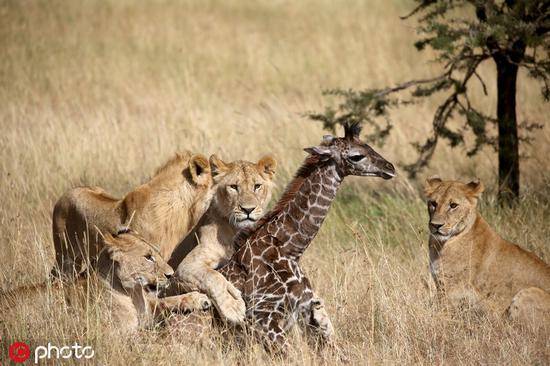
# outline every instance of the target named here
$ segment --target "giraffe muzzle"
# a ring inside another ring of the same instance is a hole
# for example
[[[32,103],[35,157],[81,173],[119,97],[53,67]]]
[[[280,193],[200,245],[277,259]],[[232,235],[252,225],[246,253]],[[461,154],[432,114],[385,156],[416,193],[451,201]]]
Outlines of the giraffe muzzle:
[[[382,166],[377,174],[377,175],[385,180],[388,180],[396,176],[396,172],[394,166],[389,162],[385,161],[382,165]]]

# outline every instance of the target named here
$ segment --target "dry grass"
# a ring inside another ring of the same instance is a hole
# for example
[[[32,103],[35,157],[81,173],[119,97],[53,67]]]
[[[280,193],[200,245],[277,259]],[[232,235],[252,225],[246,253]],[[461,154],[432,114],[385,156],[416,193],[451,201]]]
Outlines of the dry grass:
[[[412,4],[408,1],[262,1],[258,2],[186,1],[16,1],[0,1],[0,106],[1,194],[0,219],[0,289],[43,280],[52,264],[51,213],[54,201],[68,188],[79,184],[100,185],[119,195],[140,183],[175,150],[185,149],[220,154],[227,159],[255,159],[272,151],[280,161],[279,186],[283,186],[304,156],[300,148],[319,142],[322,130],[302,117],[302,112],[322,109],[321,88],[380,86],[437,73],[437,65],[427,64],[429,56],[414,52],[412,24],[397,20]],[[374,363],[543,364],[550,358],[548,340],[515,329],[497,319],[469,313],[459,314],[432,302],[433,286],[427,272],[426,214],[415,183],[402,176],[389,182],[348,179],[327,221],[304,261],[304,266],[326,302],[338,333],[338,343],[354,364]],[[44,297],[1,314],[2,339],[92,343],[101,364],[189,364],[277,363],[256,347],[243,351],[213,332],[213,342],[203,345],[149,331],[132,339],[113,339],[98,322],[97,311],[77,313]],[[490,222],[505,236],[549,261],[550,215],[548,161],[550,134],[546,128],[524,152],[532,157],[523,164],[524,201],[512,210],[496,208],[490,191],[481,208]],[[410,141],[424,137],[435,104],[427,103],[396,112],[397,129],[380,153],[393,161],[411,161]],[[438,173],[447,177],[481,176],[494,191],[496,165],[494,153],[485,149],[476,159],[465,159],[462,151],[441,147],[428,173]],[[544,122],[548,110],[540,98],[538,86],[521,76],[519,86],[519,117]],[[297,336],[295,351],[286,362],[299,364],[336,363],[335,355],[318,356]],[[488,112],[495,110],[494,81],[490,64],[483,70],[492,96],[484,97],[478,89],[476,99]]]

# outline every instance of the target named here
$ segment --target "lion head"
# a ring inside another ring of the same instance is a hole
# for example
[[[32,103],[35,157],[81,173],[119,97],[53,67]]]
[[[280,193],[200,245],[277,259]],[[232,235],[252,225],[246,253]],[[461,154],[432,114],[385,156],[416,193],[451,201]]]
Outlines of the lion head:
[[[177,212],[180,220],[186,220],[189,222],[183,222],[173,223],[171,225],[184,229],[187,234],[196,224],[209,207],[213,192],[213,181],[208,158],[201,154],[195,154],[188,151],[181,153],[177,153],[154,173],[155,174],[150,183],[154,190],[162,190],[168,192],[178,192],[178,194],[169,195],[169,200],[157,199],[152,205],[168,214],[171,210]],[[129,209],[140,205],[140,201],[144,200],[143,193],[135,195],[136,201]],[[161,227],[156,230],[159,236],[155,236],[159,242],[161,237],[165,241],[170,239],[159,235],[166,235]],[[173,207],[179,207],[179,211],[185,209],[187,213],[183,215]],[[150,238],[152,233],[144,234],[146,237]]]
[[[266,207],[270,200],[273,186],[273,178],[277,164],[274,158],[270,156],[263,157],[256,163],[241,160],[228,163],[224,162],[213,154],[210,158],[210,165],[214,181],[215,189],[213,204],[219,214],[231,224],[235,229],[243,229],[251,226],[262,216]]]
[[[479,198],[484,188],[482,184],[478,179],[466,184],[456,181],[443,181],[439,177],[435,176],[427,179],[425,187],[425,193],[427,198],[428,210],[430,219],[429,224],[430,235],[439,241],[444,242],[461,233],[466,229],[472,226],[475,221],[477,214],[476,206]]]
[[[120,282],[123,288],[130,290],[136,286],[140,286],[146,290],[151,291],[155,291],[168,285],[168,281],[174,272],[173,270],[161,256],[158,249],[136,233],[127,229],[122,229],[118,233],[105,235],[103,239],[105,246],[106,252],[114,269],[114,275]]]

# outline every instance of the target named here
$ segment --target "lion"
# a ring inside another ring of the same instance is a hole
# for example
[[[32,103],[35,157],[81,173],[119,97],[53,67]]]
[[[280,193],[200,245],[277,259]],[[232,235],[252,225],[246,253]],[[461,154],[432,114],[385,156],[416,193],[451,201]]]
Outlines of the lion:
[[[478,179],[466,184],[456,181],[444,181],[436,176],[426,180],[425,192],[427,199],[429,218],[429,247],[430,269],[437,288],[448,296],[452,303],[467,301],[498,314],[505,314],[520,321],[531,317],[550,325],[550,266],[531,253],[505,240],[494,231],[478,212],[476,208],[480,196],[484,189],[483,185]]]
[[[213,193],[211,172],[207,158],[202,155],[185,152],[176,155],[156,171],[152,179],[129,193],[122,199],[113,197],[99,187],[80,187],[69,190],[56,203],[53,212],[53,238],[56,256],[56,267],[51,274],[72,277],[85,273],[89,266],[94,266],[98,254],[103,248],[97,234],[89,230],[95,226],[102,232],[113,233],[120,227],[131,223],[133,229],[139,232],[146,240],[161,243],[160,252],[164,259],[168,259],[174,249],[196,224],[209,206]]]
[[[103,249],[99,254],[96,268],[89,276],[80,278],[73,286],[57,281],[50,285],[55,292],[62,290],[66,299],[70,304],[81,302],[84,307],[89,303],[90,298],[106,303],[110,310],[106,316],[112,324],[116,325],[116,329],[125,332],[133,332],[143,328],[149,327],[164,319],[165,312],[180,311],[186,312],[209,309],[211,303],[206,295],[194,293],[158,299],[156,293],[168,285],[174,271],[163,258],[158,248],[147,241],[136,232],[124,228],[116,234],[99,234]],[[49,286],[47,282],[39,285],[22,287],[3,294],[2,298],[13,306],[15,300],[22,300],[45,290]]]
[[[209,208],[194,230],[175,251],[169,262],[173,268],[177,268],[175,280],[180,291],[199,291],[207,294],[223,320],[236,324],[243,322],[246,308],[240,292],[216,270],[229,260],[234,252],[233,239],[239,230],[251,227],[263,214],[271,198],[274,176],[277,163],[273,157],[265,156],[256,163],[242,160],[226,163],[213,154],[209,160],[215,187],[214,197]]]

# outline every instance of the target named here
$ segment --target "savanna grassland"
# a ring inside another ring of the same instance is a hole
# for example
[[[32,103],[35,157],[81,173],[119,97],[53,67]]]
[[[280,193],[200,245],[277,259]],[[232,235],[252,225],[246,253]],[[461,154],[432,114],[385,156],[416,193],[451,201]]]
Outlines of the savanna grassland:
[[[68,188],[78,185],[98,185],[119,196],[143,182],[175,151],[187,149],[208,154],[217,153],[224,159],[255,159],[272,152],[279,162],[276,198],[305,155],[301,148],[318,143],[323,133],[319,125],[304,118],[304,112],[322,110],[329,101],[320,94],[323,89],[382,86],[438,73],[438,64],[429,63],[430,55],[414,51],[414,20],[398,20],[413,6],[411,1],[150,1],[110,0],[62,1],[0,0],[0,256],[0,286],[3,290],[44,281],[53,263],[51,212],[56,199]],[[449,178],[481,177],[488,188],[480,207],[487,220],[504,236],[550,262],[549,128],[537,132],[531,146],[522,148],[522,199],[515,208],[500,208],[495,203],[496,155],[488,148],[473,158],[465,158],[464,148],[439,147],[430,168],[417,180],[408,180],[404,173],[390,181],[362,178],[347,178],[320,233],[306,254],[302,264],[327,305],[336,329],[340,353],[317,355],[297,333],[293,339],[294,348],[285,364],[336,364],[342,355],[354,364],[545,364],[550,360],[549,340],[485,314],[452,311],[433,299],[435,289],[428,271],[427,242],[427,215],[421,194],[422,177],[436,173]],[[211,341],[202,342],[183,336],[167,336],[160,330],[146,331],[131,339],[114,337],[101,326],[93,300],[85,313],[54,305],[46,296],[0,314],[2,364],[7,364],[6,340],[94,344],[97,364],[277,364],[258,347],[242,349],[213,330],[209,334]],[[428,102],[393,112],[396,127],[386,144],[376,149],[393,163],[410,162],[415,156],[410,143],[425,138],[436,103]],[[538,85],[519,75],[518,118],[546,123],[549,107],[541,99]],[[473,99],[488,113],[496,109],[494,70],[489,62],[482,73],[488,85],[489,96],[484,96],[480,87],[473,88]]]

